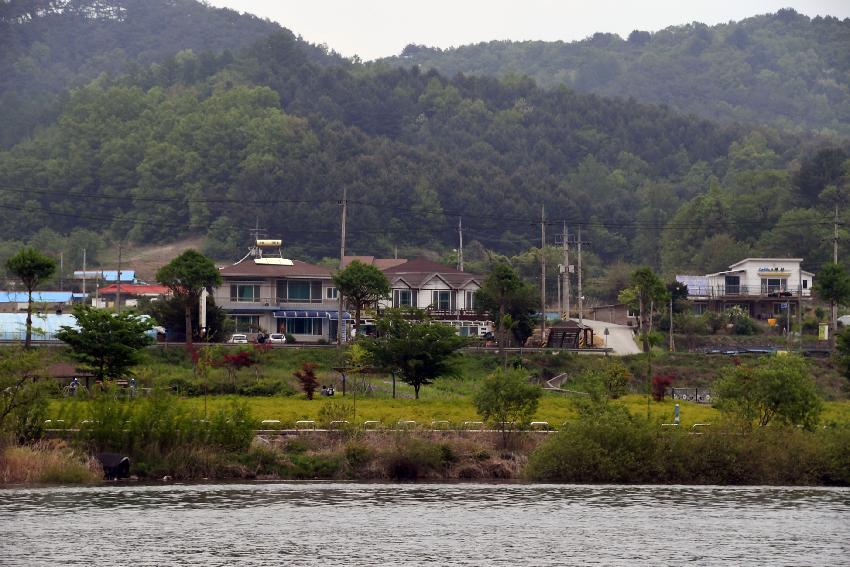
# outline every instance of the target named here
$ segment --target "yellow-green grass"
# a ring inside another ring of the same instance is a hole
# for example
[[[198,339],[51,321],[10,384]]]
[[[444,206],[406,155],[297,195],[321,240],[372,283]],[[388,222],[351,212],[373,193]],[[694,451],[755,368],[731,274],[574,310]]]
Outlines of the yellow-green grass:
[[[452,398],[426,399],[357,398],[356,403],[356,415],[353,421],[359,423],[368,420],[380,421],[384,426],[391,426],[402,420],[410,420],[426,426],[435,420],[444,420],[456,424],[479,419],[470,396],[456,396]],[[236,400],[246,403],[257,420],[280,420],[283,427],[291,426],[298,420],[319,420],[321,408],[331,402],[345,402],[354,405],[356,400],[350,395],[343,397],[338,395],[333,398],[318,397],[310,402],[302,396],[288,397],[257,397],[211,396],[207,399],[207,410],[211,412]],[[556,428],[565,422],[576,418],[576,412],[570,399],[559,395],[545,394],[541,399],[534,421],[545,421]],[[681,423],[684,428],[696,423],[717,423],[721,413],[713,407],[695,403],[680,401]],[[824,402],[824,411],[821,417],[822,423],[841,423],[850,422],[850,401]],[[654,421],[671,422],[673,418],[675,401],[669,399],[662,402],[651,401],[649,405],[650,418]],[[647,408],[646,396],[629,395],[612,403],[624,404],[633,415],[646,416]],[[87,402],[71,402],[56,400],[51,403],[50,412],[52,418],[61,418],[67,415],[67,404],[72,403],[83,404]],[[186,409],[203,412],[205,402],[203,397],[192,397],[179,400]]]

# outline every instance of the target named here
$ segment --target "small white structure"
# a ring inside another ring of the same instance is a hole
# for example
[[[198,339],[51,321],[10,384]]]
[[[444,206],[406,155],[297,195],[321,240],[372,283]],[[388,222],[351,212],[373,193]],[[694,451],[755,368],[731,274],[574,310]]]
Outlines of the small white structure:
[[[781,314],[803,300],[811,300],[814,274],[801,268],[802,258],[747,258],[729,266],[729,270],[698,276],[679,275],[676,280],[688,286],[688,298],[692,301],[697,312],[701,312],[707,309],[720,311],[732,306],[737,305],[747,309],[751,316],[760,319],[767,319]]]

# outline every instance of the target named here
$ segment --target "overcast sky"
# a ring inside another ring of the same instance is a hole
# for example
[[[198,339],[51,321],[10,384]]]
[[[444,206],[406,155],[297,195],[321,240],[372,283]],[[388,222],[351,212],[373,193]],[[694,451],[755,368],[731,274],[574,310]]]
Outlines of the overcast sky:
[[[249,13],[278,22],[312,43],[325,44],[345,56],[359,55],[364,60],[399,54],[406,44],[413,43],[444,48],[492,40],[580,40],[596,32],[612,32],[625,37],[634,29],[655,31],[669,26],[699,21],[709,25],[775,11],[786,6],[810,16],[831,15],[842,19],[850,17],[850,1],[846,0],[600,0],[427,0],[414,3],[398,0],[208,0],[209,4]]]

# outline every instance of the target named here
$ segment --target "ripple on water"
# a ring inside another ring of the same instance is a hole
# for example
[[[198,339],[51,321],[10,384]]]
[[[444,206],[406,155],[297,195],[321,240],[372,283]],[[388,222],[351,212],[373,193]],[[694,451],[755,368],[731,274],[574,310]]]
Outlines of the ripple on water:
[[[691,562],[702,566],[734,563],[843,565],[850,561],[850,490],[822,488],[440,484],[257,483],[253,484],[122,486],[71,488],[12,489],[0,491],[0,563],[18,565],[64,564],[75,565],[110,562],[139,565],[512,565],[649,565]]]

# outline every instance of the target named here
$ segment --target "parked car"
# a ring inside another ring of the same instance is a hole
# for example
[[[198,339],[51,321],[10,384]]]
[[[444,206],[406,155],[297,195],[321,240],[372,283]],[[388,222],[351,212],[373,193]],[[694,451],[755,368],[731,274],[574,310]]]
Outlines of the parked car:
[[[837,318],[837,323],[841,326],[850,326],[850,315],[844,315]]]
[[[247,335],[243,334],[233,334],[228,341],[228,343],[235,344],[247,344],[248,340]]]
[[[267,342],[275,344],[282,344],[287,342],[284,334],[280,333],[272,333],[268,335]]]

